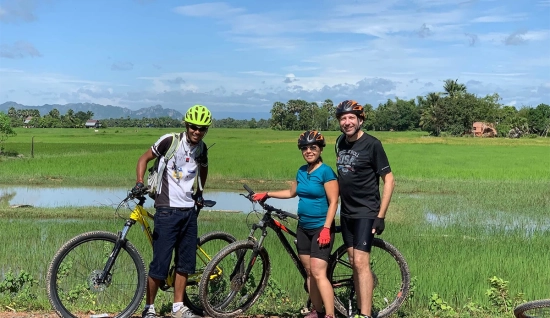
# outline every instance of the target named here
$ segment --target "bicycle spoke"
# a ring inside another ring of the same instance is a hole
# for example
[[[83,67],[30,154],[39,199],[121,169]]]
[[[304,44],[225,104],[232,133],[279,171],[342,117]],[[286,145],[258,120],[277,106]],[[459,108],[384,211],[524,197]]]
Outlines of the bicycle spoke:
[[[61,249],[52,262],[48,279],[49,283],[48,294],[54,308],[65,316],[69,313],[74,316],[76,312],[88,313],[86,317],[92,312],[99,313],[108,313],[116,315],[121,315],[128,311],[135,310],[144,293],[145,275],[144,264],[136,250],[131,247],[121,250],[110,272],[106,276],[104,281],[100,281],[106,261],[113,248],[116,238],[114,234],[102,232],[84,234],[69,242],[72,244]]]
[[[205,309],[212,317],[232,317],[245,311],[257,300],[261,292],[266,286],[270,268],[269,260],[267,254],[264,249],[253,261],[252,259],[254,243],[244,241],[235,243],[220,252],[207,268],[201,280],[201,298]],[[221,275],[213,279],[206,279],[217,267],[221,268]]]

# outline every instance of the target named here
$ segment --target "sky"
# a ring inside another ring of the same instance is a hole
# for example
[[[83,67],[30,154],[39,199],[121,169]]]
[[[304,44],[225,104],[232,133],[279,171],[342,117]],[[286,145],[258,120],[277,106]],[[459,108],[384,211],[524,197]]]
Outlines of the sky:
[[[0,0],[0,103],[11,101],[30,106],[86,102],[125,107],[133,110],[158,105],[183,111],[195,104],[204,104],[214,112],[269,112],[274,102],[295,99],[319,102],[329,98],[336,103],[346,99],[377,105],[395,97],[409,99],[432,92],[442,91],[444,79],[456,79],[479,97],[498,92],[503,104],[521,107],[550,103],[550,0],[265,0],[230,0],[222,2],[150,0]]]

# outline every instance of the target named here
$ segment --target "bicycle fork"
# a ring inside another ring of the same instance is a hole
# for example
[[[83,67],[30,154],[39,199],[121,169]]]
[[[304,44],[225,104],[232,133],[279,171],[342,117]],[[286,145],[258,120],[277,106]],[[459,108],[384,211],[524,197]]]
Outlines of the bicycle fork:
[[[121,249],[127,243],[126,237],[130,228],[136,222],[132,220],[128,220],[125,224],[122,230],[119,234],[116,242],[114,247],[109,256],[103,270],[95,282],[97,284],[110,284],[110,273],[114,265],[115,261],[119,254]]]
[[[220,308],[225,308],[229,303],[233,301],[234,297],[237,296],[243,285],[247,282],[248,278],[262,247],[263,241],[266,235],[267,235],[267,231],[264,230],[263,234],[259,241],[255,242],[254,248],[253,248],[250,260],[249,260],[246,268],[243,272],[243,267],[245,260],[246,250],[237,251],[237,261],[235,266],[233,270],[229,276],[231,284],[231,292],[228,296],[223,303],[218,306]],[[253,235],[254,229],[253,229],[249,238],[250,241],[254,241],[255,239]]]

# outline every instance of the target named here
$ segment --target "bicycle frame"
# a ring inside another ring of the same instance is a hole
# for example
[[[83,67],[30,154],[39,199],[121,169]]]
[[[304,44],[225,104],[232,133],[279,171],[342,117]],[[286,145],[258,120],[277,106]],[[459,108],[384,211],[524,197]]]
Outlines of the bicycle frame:
[[[284,231],[296,239],[296,233],[272,217],[272,212],[279,212],[285,216],[298,220],[298,216],[275,208],[267,204],[263,203],[262,206],[266,211],[261,220],[253,225],[248,237],[248,240],[255,242],[255,246],[252,259],[248,265],[244,280],[249,274],[253,263],[263,245],[264,240],[267,235],[267,228],[271,228],[275,233],[287,253],[291,258],[296,267],[304,279],[304,288],[307,293],[307,273],[301,261],[284,234]],[[260,239],[256,239],[255,234],[256,230],[261,230],[262,233]],[[242,257],[245,255],[241,255],[237,263],[238,265],[242,263]]]
[[[105,283],[117,257],[121,249],[123,244],[125,244],[127,240],[126,237],[131,227],[137,222],[141,224],[144,228],[145,232],[150,244],[152,244],[152,233],[148,222],[145,217],[153,218],[153,216],[144,209],[143,205],[146,199],[147,198],[143,197],[139,197],[139,201],[128,219],[127,219],[123,228],[118,234],[118,238],[112,251],[108,258],[103,270],[101,274],[98,278],[98,283]],[[129,196],[120,204],[128,207]]]
[[[148,220],[153,220],[154,216],[145,209],[143,205],[146,200],[144,196],[137,197],[138,202],[125,223],[122,229],[118,234],[118,239],[108,259],[98,282],[103,284],[107,279],[108,274],[111,270],[123,244],[127,241],[126,237],[131,227],[137,223],[141,224],[148,241],[152,247],[153,244],[152,231]],[[212,258],[212,256],[208,255],[197,242],[197,258],[206,265]],[[188,276],[187,284],[190,285],[198,284],[200,280],[202,273],[195,273]],[[166,280],[166,286],[160,289],[166,290],[170,287],[173,287],[173,274],[171,271]],[[211,275],[211,279],[218,277],[223,272],[218,266],[215,274]],[[131,199],[128,197],[120,204],[129,207],[128,201]],[[208,201],[211,205],[213,201],[212,201]]]

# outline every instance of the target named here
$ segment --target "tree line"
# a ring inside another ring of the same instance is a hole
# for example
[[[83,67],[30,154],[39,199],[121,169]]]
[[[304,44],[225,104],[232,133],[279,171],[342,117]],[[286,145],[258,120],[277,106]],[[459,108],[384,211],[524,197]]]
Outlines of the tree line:
[[[473,123],[479,121],[494,124],[499,136],[511,136],[534,135],[547,136],[550,126],[550,105],[542,104],[535,107],[518,108],[501,104],[500,95],[496,94],[479,97],[467,91],[467,87],[456,80],[448,79],[444,83],[442,92],[432,92],[414,99],[390,99],[374,108],[370,103],[363,104],[366,116],[363,127],[368,130],[393,131],[419,130],[426,131],[435,136],[446,135],[457,136],[470,133]],[[272,118],[256,120],[256,118],[239,120],[233,118],[213,119],[212,127],[225,128],[241,128],[287,130],[301,131],[311,129],[323,131],[336,131],[340,129],[335,114],[336,105],[329,98],[320,104],[298,99],[274,103],[270,111]],[[93,119],[93,112],[74,111],[70,109],[63,116],[57,109],[53,109],[42,117],[37,109],[19,110],[12,107],[7,112],[8,123],[3,126],[15,127],[54,128],[84,128],[87,120]],[[101,128],[114,127],[136,127],[183,128],[182,120],[166,117],[137,119],[128,117],[101,119]],[[26,118],[33,118],[26,124]]]
[[[500,103],[501,99],[498,94],[487,95],[483,97],[479,97],[467,91],[467,87],[456,80],[449,79],[444,82],[443,92],[432,92],[427,95],[408,100],[397,98],[393,100],[389,99],[375,108],[369,103],[363,104],[366,117],[363,126],[366,130],[395,131],[420,130],[426,131],[435,136],[446,135],[458,136],[471,133],[473,122],[482,122],[494,124],[499,136],[509,136],[513,131],[515,136],[520,136],[526,134],[547,136],[550,126],[550,106],[546,104],[541,104],[535,107],[523,107],[519,110],[512,106],[507,106]],[[290,100],[286,103],[276,102],[272,105],[270,127],[277,130],[305,130],[309,129],[328,130],[338,130],[339,126],[335,114],[335,106],[332,100],[327,99],[320,106],[315,102],[308,102],[304,100]]]
[[[53,109],[44,116],[40,116],[40,111],[36,109],[16,109],[12,107],[8,109],[7,117],[10,121],[9,126],[13,128],[20,127],[45,128],[84,128],[87,121],[93,118],[94,113],[90,111],[85,112],[81,111],[75,113],[71,108],[63,116],[57,109]],[[166,117],[150,118],[145,117],[140,119],[127,117],[104,119],[100,120],[101,128],[116,127],[136,127],[183,128],[182,120],[175,119],[167,116]],[[224,119],[213,119],[212,127],[227,128],[256,128],[265,129],[270,128],[270,122],[266,119],[257,120],[253,118],[249,120],[240,120],[229,117]],[[29,122],[26,122],[27,118],[31,118]]]

